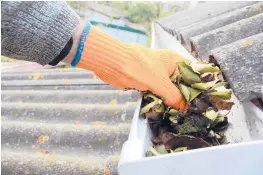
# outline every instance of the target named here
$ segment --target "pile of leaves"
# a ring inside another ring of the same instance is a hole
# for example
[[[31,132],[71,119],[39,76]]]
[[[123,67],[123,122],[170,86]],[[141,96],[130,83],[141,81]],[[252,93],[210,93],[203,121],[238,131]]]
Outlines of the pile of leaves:
[[[182,93],[189,106],[189,107],[186,113],[180,112],[164,104],[162,99],[149,92],[144,94],[141,111],[141,115],[147,118],[153,135],[152,141],[153,145],[147,152],[147,156],[154,156],[171,153],[218,145],[226,143],[224,133],[228,126],[229,125],[227,116],[222,114],[222,110],[230,110],[234,103],[228,100],[231,98],[232,92],[230,89],[218,90],[218,87],[225,86],[228,84],[223,80],[221,71],[218,67],[211,63],[205,63],[201,62],[188,64],[181,62],[177,63],[179,70],[174,73],[170,78],[174,85],[178,87]]]

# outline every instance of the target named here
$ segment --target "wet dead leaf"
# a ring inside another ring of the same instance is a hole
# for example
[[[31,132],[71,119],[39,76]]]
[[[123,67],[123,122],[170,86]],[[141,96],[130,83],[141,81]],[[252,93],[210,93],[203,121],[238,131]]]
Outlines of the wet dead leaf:
[[[186,117],[183,121],[183,123],[178,130],[178,134],[184,135],[187,134],[197,133],[204,134],[208,131],[206,131],[206,127],[209,123],[209,121],[206,117],[197,115],[192,115],[194,116]]]
[[[235,103],[227,101],[221,100],[220,100],[216,102],[215,105],[218,110],[231,110],[231,109],[234,104]]]
[[[150,140],[155,144],[161,144],[162,142],[160,137],[159,136],[158,137],[154,137]]]
[[[161,142],[164,143],[165,143],[170,140],[177,136],[176,134],[170,132],[166,132],[162,134],[161,137]]]
[[[111,100],[109,104],[111,105],[115,105],[119,103],[116,101],[118,100],[115,99]]]
[[[187,149],[192,149],[208,147],[210,146],[207,142],[200,138],[195,137],[186,135],[179,135],[181,136],[177,136],[172,139],[168,141],[164,144],[166,149],[169,150],[173,150],[179,147],[187,147]]]

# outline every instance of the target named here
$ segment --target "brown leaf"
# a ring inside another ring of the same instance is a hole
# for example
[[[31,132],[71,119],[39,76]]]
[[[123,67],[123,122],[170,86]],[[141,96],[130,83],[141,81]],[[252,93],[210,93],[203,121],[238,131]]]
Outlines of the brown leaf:
[[[169,128],[167,127],[160,127],[159,130],[159,136],[160,136],[165,133],[168,132]]]
[[[148,118],[150,118],[154,120],[160,119],[159,118],[164,111],[163,112],[163,108],[161,104],[156,104],[156,106],[155,104],[149,112],[145,113],[145,117]]]
[[[169,150],[174,149],[180,147],[187,147],[187,149],[192,149],[208,147],[210,146],[207,142],[200,138],[195,137],[186,135],[182,135],[180,136],[176,136],[172,139],[169,140],[164,144],[166,149]]]
[[[200,77],[203,83],[204,82],[209,82],[213,80],[214,76],[214,74],[210,72],[209,73],[205,73],[200,76]]]
[[[231,110],[231,109],[234,104],[233,102],[223,101],[225,100],[219,100],[221,101],[217,101],[215,104],[216,108],[219,110]]]
[[[152,137],[151,141],[155,144],[162,144],[161,138],[159,136],[157,137]]]
[[[177,135],[173,133],[169,132],[165,132],[167,133],[163,133],[161,136],[161,139],[162,143],[165,143],[170,140],[176,137]]]

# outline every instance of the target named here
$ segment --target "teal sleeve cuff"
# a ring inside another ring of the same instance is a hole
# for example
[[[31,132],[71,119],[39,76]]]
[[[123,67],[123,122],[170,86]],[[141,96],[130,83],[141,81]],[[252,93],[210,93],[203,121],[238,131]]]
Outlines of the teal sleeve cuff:
[[[92,25],[88,22],[84,29],[84,30],[81,36],[77,51],[76,56],[75,55],[73,62],[72,60],[71,66],[75,67],[78,63],[79,62],[84,48],[84,43],[85,45],[86,38],[89,32]]]

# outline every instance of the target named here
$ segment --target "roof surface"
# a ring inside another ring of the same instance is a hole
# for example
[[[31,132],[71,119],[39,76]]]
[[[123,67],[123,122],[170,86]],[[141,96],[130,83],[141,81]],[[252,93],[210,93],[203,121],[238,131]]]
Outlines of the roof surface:
[[[241,101],[262,97],[263,79],[263,6],[263,2],[214,2],[204,2],[200,3],[194,8],[177,13],[169,17],[164,18],[158,21],[158,24],[169,33],[177,38],[185,48],[197,58],[204,61],[211,61],[219,65],[223,71],[225,77],[230,83],[230,85],[234,92]],[[240,75],[240,70],[242,70],[242,75]]]
[[[81,69],[70,68],[63,69],[20,71],[2,73],[2,89],[1,93],[2,101],[2,111],[1,115],[2,125],[2,175],[13,175],[28,174],[32,175],[53,174],[61,175],[76,174],[103,174],[104,171],[109,171],[113,174],[117,174],[117,165],[122,144],[127,140],[130,126],[130,122],[133,116],[137,101],[140,97],[139,93],[135,91],[122,91],[105,84],[96,78],[92,73]]]

